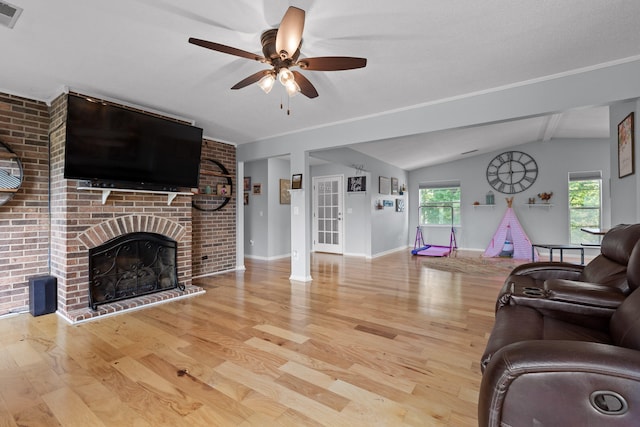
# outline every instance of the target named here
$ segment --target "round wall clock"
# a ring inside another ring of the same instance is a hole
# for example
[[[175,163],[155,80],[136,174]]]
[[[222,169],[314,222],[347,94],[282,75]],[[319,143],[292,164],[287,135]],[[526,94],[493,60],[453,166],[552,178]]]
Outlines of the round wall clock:
[[[492,159],[487,168],[486,175],[489,184],[496,190],[502,193],[509,194],[519,193],[530,187],[536,180],[538,173],[538,169],[537,164],[533,158],[527,154],[519,151],[508,151],[498,155]]]

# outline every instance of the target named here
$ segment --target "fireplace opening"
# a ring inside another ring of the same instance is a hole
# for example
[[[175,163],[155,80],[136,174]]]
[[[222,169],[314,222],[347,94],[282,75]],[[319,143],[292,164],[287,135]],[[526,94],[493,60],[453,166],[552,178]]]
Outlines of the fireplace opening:
[[[134,232],[117,237],[89,250],[89,305],[95,311],[99,305],[148,294],[176,288],[184,290],[186,286],[178,284],[177,273],[177,242],[161,234],[142,232]]]

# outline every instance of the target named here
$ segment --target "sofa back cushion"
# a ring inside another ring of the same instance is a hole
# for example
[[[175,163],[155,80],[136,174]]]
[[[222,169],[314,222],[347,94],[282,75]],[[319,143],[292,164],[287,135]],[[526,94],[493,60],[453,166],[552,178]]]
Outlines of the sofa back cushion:
[[[637,287],[637,284],[631,285],[627,283],[627,268],[633,250],[640,238],[640,224],[621,224],[612,228],[603,238],[601,244],[601,254],[592,260],[583,270],[580,279],[582,281],[597,283],[618,287],[624,292],[629,292]]]

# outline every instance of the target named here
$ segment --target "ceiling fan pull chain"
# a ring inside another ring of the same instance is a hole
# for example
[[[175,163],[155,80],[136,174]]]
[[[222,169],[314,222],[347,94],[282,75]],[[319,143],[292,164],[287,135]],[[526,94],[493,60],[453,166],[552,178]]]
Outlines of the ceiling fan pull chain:
[[[287,101],[288,106],[287,111],[287,115],[290,115],[290,102],[291,98],[290,97],[286,98],[288,99],[288,103]]]

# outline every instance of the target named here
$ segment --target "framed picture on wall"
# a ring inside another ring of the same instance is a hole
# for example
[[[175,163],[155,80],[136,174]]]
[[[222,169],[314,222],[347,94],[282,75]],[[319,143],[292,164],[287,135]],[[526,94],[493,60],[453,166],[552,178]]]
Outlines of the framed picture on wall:
[[[390,179],[387,177],[380,176],[379,179],[379,194],[390,194]]]
[[[288,179],[280,179],[280,204],[291,204],[291,195],[289,191],[291,187],[291,181]]]
[[[217,189],[216,194],[219,196],[227,197],[231,197],[231,185],[225,184],[217,184],[216,191]]]
[[[251,191],[251,177],[244,177],[243,182],[243,190],[246,191]]]
[[[301,189],[302,187],[302,174],[293,174],[292,177],[291,189]]]
[[[244,192],[244,205],[248,205],[249,203],[249,192]]]
[[[399,186],[398,179],[393,177],[391,179],[391,194],[398,194],[399,190]]]
[[[348,177],[347,184],[347,192],[366,192],[366,176],[355,176],[353,177]]]
[[[253,184],[253,194],[258,195],[262,194],[261,193],[261,184],[259,183],[255,183],[257,184]]]
[[[621,178],[634,174],[634,113],[632,112],[621,121],[618,125],[618,164],[619,178]]]

